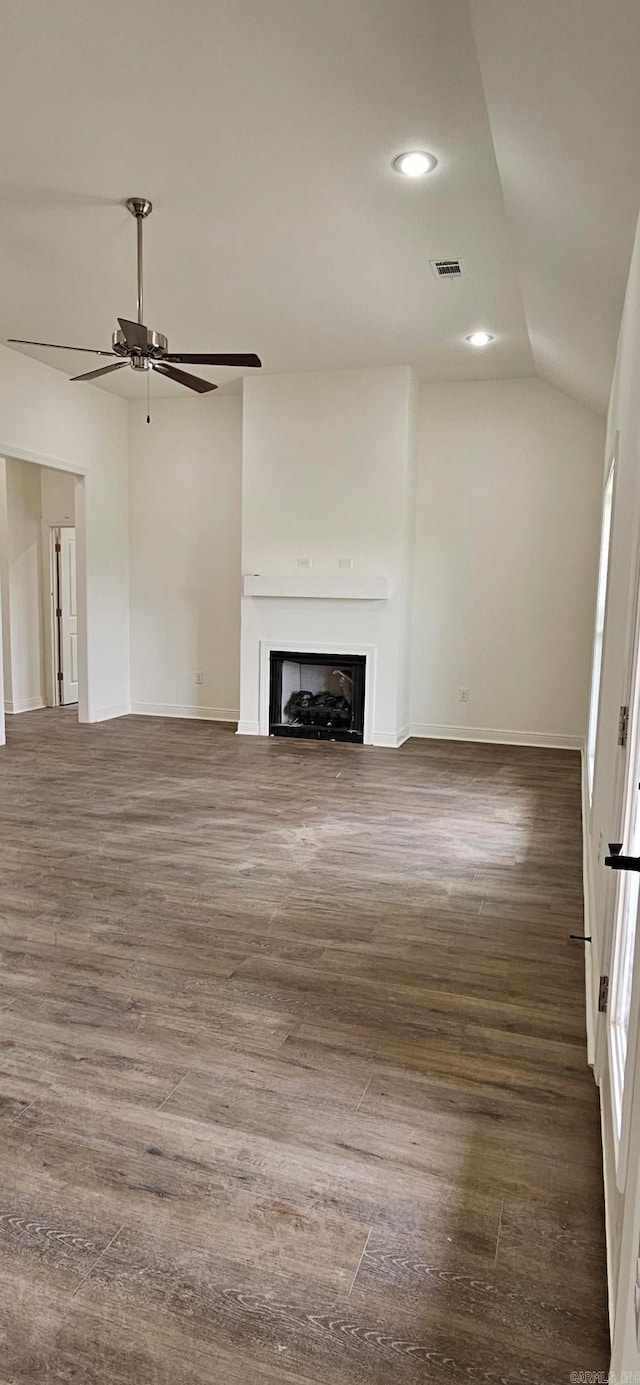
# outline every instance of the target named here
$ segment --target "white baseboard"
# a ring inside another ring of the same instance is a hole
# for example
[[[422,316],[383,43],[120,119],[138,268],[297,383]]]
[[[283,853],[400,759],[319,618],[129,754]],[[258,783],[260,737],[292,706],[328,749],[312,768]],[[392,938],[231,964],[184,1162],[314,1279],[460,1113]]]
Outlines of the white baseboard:
[[[13,715],[25,712],[42,709],[47,705],[41,697],[33,697],[35,698],[21,699],[5,702],[5,713]]]
[[[396,732],[373,732],[373,746],[392,748],[398,748],[411,736],[411,728],[407,725]]]
[[[583,747],[583,738],[579,736],[568,736],[540,733],[419,723],[404,726],[397,732],[374,732],[372,744],[379,747],[398,748],[411,737],[493,743],[546,748],[567,749],[581,751]],[[260,735],[259,721],[238,721],[237,734],[256,736]],[[220,719],[234,720],[230,712],[226,717],[221,715]],[[139,710],[135,703],[132,710]]]
[[[123,703],[97,708],[90,719],[94,722],[101,722],[130,714],[132,709],[130,703]]]
[[[448,725],[413,723],[410,733],[412,737],[457,740],[472,742],[491,743],[547,748],[581,750],[583,745],[583,737],[555,734]]]
[[[238,709],[206,707],[197,705],[169,704],[161,704],[133,702],[127,710],[136,715],[141,715],[174,718],[210,720],[229,722],[236,722],[238,718]]]

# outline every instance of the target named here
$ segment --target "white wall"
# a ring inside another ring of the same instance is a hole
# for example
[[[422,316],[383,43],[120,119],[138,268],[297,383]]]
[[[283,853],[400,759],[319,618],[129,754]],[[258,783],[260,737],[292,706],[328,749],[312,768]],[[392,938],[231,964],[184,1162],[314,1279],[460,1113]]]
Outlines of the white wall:
[[[397,565],[402,555],[401,523],[390,523],[390,513],[401,515],[411,372],[403,367],[380,370],[340,371],[297,375],[250,377],[244,385],[244,421],[243,570],[249,573],[280,574],[296,572],[298,556],[311,557],[314,573],[337,574],[339,557],[351,556],[355,573],[378,573]],[[395,487],[390,464],[396,459]]]
[[[240,497],[241,401],[235,397],[160,401],[148,426],[142,402],[130,405],[131,493],[131,622],[132,703],[137,710],[235,718],[239,707],[240,527],[244,528],[244,572],[296,573],[298,556],[311,556],[314,574],[338,572],[338,557],[352,556],[354,573],[383,573],[405,592],[412,576],[403,566],[415,532],[416,557],[411,635],[404,642],[404,665],[412,655],[410,717],[401,676],[389,695],[395,707],[385,731],[410,721],[414,734],[477,735],[578,745],[586,725],[600,511],[604,428],[601,419],[537,379],[419,386],[418,496],[414,503],[410,473],[412,401],[411,373],[395,369],[251,379],[244,388],[244,505]],[[251,646],[245,665],[252,724],[256,721],[258,639],[277,639],[295,604],[310,643],[347,642],[354,637],[349,602],[290,602],[244,599],[245,634]],[[355,616],[361,644],[377,644],[379,606],[362,602]],[[406,602],[384,608],[401,644]],[[458,688],[469,687],[469,704],[458,702]]]
[[[43,524],[48,527],[74,526],[75,521],[75,491],[76,479],[73,474],[54,470],[42,467],[40,471],[41,491],[41,515]]]
[[[431,386],[420,388],[420,446],[413,646],[413,722],[417,729],[438,726],[568,738],[584,733],[601,469],[601,422],[564,396],[535,380]],[[138,705],[204,709],[204,714],[235,715],[238,705],[240,489],[240,401],[233,398],[160,401],[147,427],[143,405],[131,404],[131,533],[135,556],[131,583],[133,676],[132,699]],[[90,717],[103,716],[129,705],[129,616],[126,403],[90,386],[73,388],[61,373],[0,348],[0,451],[86,469],[88,560]],[[258,488],[247,513],[247,570],[295,563],[296,556],[312,553],[316,571],[333,568],[339,556],[353,556],[355,571],[370,566],[389,493],[376,474],[375,447],[357,445],[352,504],[342,504],[346,443],[339,448],[323,407],[323,390],[341,388],[349,395],[359,374],[372,403],[379,371],[326,374],[315,400],[301,402],[293,431],[312,445],[304,452],[319,506],[308,505],[304,519],[294,483],[296,455],[294,436],[286,506],[278,502],[268,474],[256,478]],[[331,513],[333,538],[321,552],[317,546],[320,510]],[[383,401],[372,404],[370,441],[385,435]],[[169,581],[165,544],[176,544],[174,574]],[[457,703],[458,686],[470,687],[469,706]],[[351,394],[351,418],[357,420],[359,395]],[[200,669],[206,678],[200,690],[193,680]],[[176,485],[175,457],[182,468]]]
[[[129,702],[129,601],[127,463],[127,402],[90,385],[71,384],[63,373],[0,346],[0,455],[17,457],[86,474],[84,485],[77,492],[82,515],[76,506],[76,523],[86,526],[88,642],[80,657],[86,659],[87,700],[79,715],[93,721],[127,709]],[[78,576],[81,589],[84,575],[79,564]],[[0,743],[4,738],[4,727],[0,725]]]
[[[133,711],[238,720],[239,662],[242,398],[228,397],[156,401],[150,426],[146,422],[146,405],[136,401],[130,405],[131,695]],[[203,673],[202,685],[195,684],[196,672]]]
[[[312,645],[328,652],[345,648],[357,654],[363,644],[376,647],[373,736],[376,743],[394,745],[408,734],[406,632],[411,563],[410,535],[413,510],[413,412],[415,380],[408,366],[387,369],[253,377],[244,384],[242,559],[245,574],[279,575],[298,574],[297,558],[310,558],[312,575],[340,575],[339,559],[351,558],[353,575],[379,575],[389,579],[389,599],[383,602],[316,599],[242,598],[241,730],[256,735],[259,722],[259,643]]]
[[[580,744],[586,730],[601,499],[604,425],[597,416],[542,381],[533,379],[420,386],[411,723],[414,733]],[[468,704],[459,702],[459,689],[469,688]]]

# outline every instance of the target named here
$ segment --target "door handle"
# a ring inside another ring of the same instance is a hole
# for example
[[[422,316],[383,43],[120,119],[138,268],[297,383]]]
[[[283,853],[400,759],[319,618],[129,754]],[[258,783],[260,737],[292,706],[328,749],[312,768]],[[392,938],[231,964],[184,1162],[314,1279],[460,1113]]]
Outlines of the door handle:
[[[640,872],[640,857],[627,856],[622,854],[622,843],[609,843],[609,849],[610,855],[606,855],[604,865],[614,870]]]

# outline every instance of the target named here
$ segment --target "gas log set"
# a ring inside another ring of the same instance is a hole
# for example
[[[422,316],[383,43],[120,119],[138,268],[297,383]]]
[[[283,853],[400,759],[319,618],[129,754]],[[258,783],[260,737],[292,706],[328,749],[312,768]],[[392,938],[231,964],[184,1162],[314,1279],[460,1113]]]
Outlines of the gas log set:
[[[351,724],[352,704],[345,696],[333,694],[327,691],[315,693],[305,690],[293,692],[285,706],[285,715],[291,726],[314,726],[326,728],[348,728]]]

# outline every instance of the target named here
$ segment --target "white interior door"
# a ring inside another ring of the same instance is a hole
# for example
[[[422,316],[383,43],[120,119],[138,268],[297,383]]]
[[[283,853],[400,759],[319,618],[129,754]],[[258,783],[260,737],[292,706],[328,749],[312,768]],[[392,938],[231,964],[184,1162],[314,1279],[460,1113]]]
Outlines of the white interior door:
[[[61,527],[60,532],[60,549],[58,556],[60,661],[62,676],[60,680],[60,700],[63,705],[78,702],[78,634],[76,572],[76,536],[74,527]]]
[[[640,875],[635,869],[612,870],[610,895],[611,907],[610,947],[607,968],[609,983],[605,1012],[598,1017],[606,1029],[606,1048],[608,1111],[603,1109],[603,1132],[611,1131],[612,1158],[607,1160],[607,1140],[605,1135],[605,1195],[608,1207],[613,1209],[608,1219],[608,1237],[618,1247],[615,1257],[608,1246],[608,1273],[613,1276],[611,1381],[640,1378],[640,1228],[639,1224],[640,1110],[640,1088],[638,1082],[640,1022]],[[626,731],[621,722],[620,778],[622,782],[622,807],[618,845],[622,844],[621,863],[634,866],[640,858],[640,585],[638,581],[629,661],[625,684],[628,711]]]
[[[640,1029],[640,947],[635,948],[640,918],[640,873],[633,869],[613,870],[608,893],[609,906],[606,932],[607,950],[604,961],[604,973],[608,979],[608,991],[599,1020],[606,1033],[607,1057],[616,1182],[620,1193],[625,1192],[634,1091],[637,1046]],[[619,751],[615,784],[620,804],[619,831],[614,833],[621,849],[619,860],[640,858],[640,555],[633,587],[635,595],[623,686],[624,706],[620,708]]]

